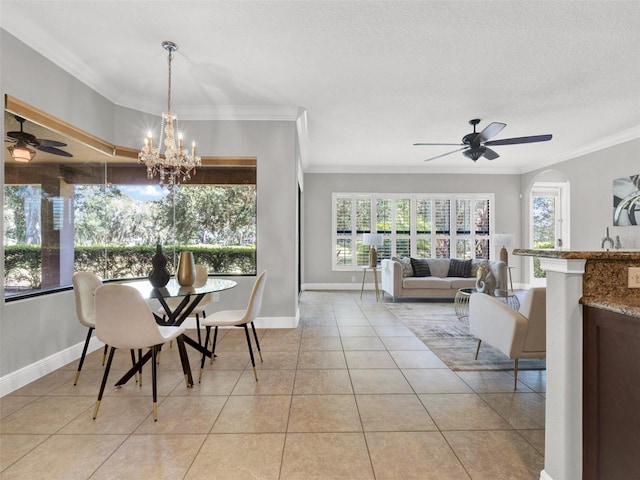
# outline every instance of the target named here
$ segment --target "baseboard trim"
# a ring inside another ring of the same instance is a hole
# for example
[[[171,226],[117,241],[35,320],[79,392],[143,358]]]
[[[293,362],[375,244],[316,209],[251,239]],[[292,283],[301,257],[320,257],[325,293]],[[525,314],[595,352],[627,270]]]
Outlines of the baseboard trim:
[[[4,396],[46,375],[71,362],[80,358],[84,345],[84,341],[79,343],[8,374],[0,378],[0,397]],[[105,344],[93,336],[90,341],[88,349],[88,353],[103,347]]]
[[[553,478],[549,475],[548,475],[544,469],[540,472],[540,480],[553,480]]]
[[[362,283],[308,283],[301,286],[303,291],[332,291],[349,290],[358,291],[362,289]],[[364,290],[375,290],[375,287],[373,283],[365,283]]]
[[[84,341],[79,343],[8,374],[0,378],[0,398],[80,358],[84,345]],[[295,317],[258,317],[254,323],[257,328],[265,329],[270,328],[295,328],[298,326],[300,314],[297,308]],[[94,334],[91,339],[88,349],[88,353],[92,352],[104,346],[104,343],[97,339]],[[196,329],[195,317],[189,317],[182,325],[189,329]]]

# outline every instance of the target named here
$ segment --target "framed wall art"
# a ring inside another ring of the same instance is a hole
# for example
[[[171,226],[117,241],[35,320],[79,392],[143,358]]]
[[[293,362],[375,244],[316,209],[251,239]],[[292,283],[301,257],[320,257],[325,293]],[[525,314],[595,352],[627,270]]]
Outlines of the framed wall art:
[[[640,225],[640,174],[624,177],[613,180],[613,226],[633,226]]]

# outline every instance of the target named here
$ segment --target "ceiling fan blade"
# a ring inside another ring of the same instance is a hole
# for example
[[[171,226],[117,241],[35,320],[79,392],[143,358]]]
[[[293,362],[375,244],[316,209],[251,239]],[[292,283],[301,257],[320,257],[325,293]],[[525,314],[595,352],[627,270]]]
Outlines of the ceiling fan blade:
[[[542,135],[522,137],[504,139],[485,142],[484,145],[490,146],[501,145],[508,145],[530,143],[541,142],[548,141],[552,139],[552,134],[545,134],[547,135]]]
[[[499,133],[502,129],[506,127],[506,124],[498,122],[492,122],[479,133],[477,139],[481,142],[485,142],[493,137]]]
[[[496,152],[493,150],[489,148],[486,148],[483,154],[483,156],[489,160],[493,160],[499,158],[500,155]]]
[[[64,147],[68,145],[66,143],[54,140],[44,139],[37,139],[41,146],[56,147]]]
[[[415,143],[412,145],[417,146],[461,146],[465,144],[461,143]]]
[[[13,131],[11,132],[7,132],[7,136],[14,139],[18,141],[22,141],[28,144],[37,146],[38,142],[35,136],[30,134],[26,132],[17,132]]]
[[[36,149],[44,152],[56,155],[67,157],[74,157],[71,153],[64,151],[55,147],[43,145],[39,145],[35,147]]]
[[[468,148],[469,147],[465,146],[464,147],[440,155],[426,159],[425,162],[431,161],[460,151],[464,150]]]

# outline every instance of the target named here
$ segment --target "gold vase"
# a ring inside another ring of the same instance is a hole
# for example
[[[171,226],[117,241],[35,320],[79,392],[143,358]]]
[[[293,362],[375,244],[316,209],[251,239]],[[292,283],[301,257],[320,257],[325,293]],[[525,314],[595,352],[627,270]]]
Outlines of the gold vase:
[[[177,271],[177,275],[178,283],[182,286],[192,286],[195,281],[195,264],[192,252],[181,252],[180,254],[178,267]]]

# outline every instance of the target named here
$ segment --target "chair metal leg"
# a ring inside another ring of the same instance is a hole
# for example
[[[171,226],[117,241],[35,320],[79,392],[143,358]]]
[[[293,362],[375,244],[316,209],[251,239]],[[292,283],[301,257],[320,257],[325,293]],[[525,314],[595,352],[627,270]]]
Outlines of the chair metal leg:
[[[515,358],[514,361],[514,390],[517,390],[517,384],[518,366],[518,358]]]
[[[217,341],[218,331],[218,326],[216,326],[214,331],[214,335],[212,345],[212,347],[211,354],[212,352],[210,364],[211,363],[212,365],[215,357],[216,357],[215,352],[216,345]]]
[[[138,372],[139,386],[142,387],[142,366],[140,366]],[[142,349],[138,349],[138,361],[141,362],[142,358]]]
[[[206,355],[203,351],[202,355],[200,368],[199,379],[199,383],[201,383],[202,378],[203,374],[204,366],[206,358]],[[206,332],[204,345],[204,349],[206,352],[206,349],[209,343],[211,329],[210,325],[206,327]],[[213,355],[212,353],[212,357],[213,359]]]
[[[135,350],[131,348],[130,353],[132,362],[132,366],[135,366],[136,364]],[[136,372],[135,377],[135,382],[138,383],[139,383],[138,372]]]
[[[104,347],[103,353],[102,366],[104,366],[106,361],[108,350],[108,345],[105,344]]]
[[[79,362],[78,366],[73,385],[76,386],[79,379],[82,367],[85,359],[92,333],[94,329],[93,327],[89,327],[89,328],[83,349]]]
[[[258,381],[257,372],[255,365],[255,362],[251,344],[249,332],[247,324],[243,324],[247,341],[251,361],[253,369],[254,376],[256,381]]]
[[[156,362],[157,350],[157,346],[151,346],[152,358],[152,384],[153,406],[153,415],[154,421],[157,421],[157,366]]]
[[[196,326],[197,334],[198,344],[202,346],[202,342],[200,328],[200,323],[199,314],[197,313],[195,314],[196,322]]]
[[[263,362],[263,358],[261,352],[260,346],[256,330],[254,324],[254,322],[251,322],[251,325],[257,348],[260,357],[260,361]]]
[[[479,338],[477,345],[477,347],[475,355],[475,360],[477,360],[479,351],[481,344],[482,341]]]
[[[96,404],[94,410],[93,419],[95,420],[97,416],[101,401],[104,391],[108,377],[114,355],[116,349],[115,347],[111,347],[106,367],[104,372],[103,377]]]

